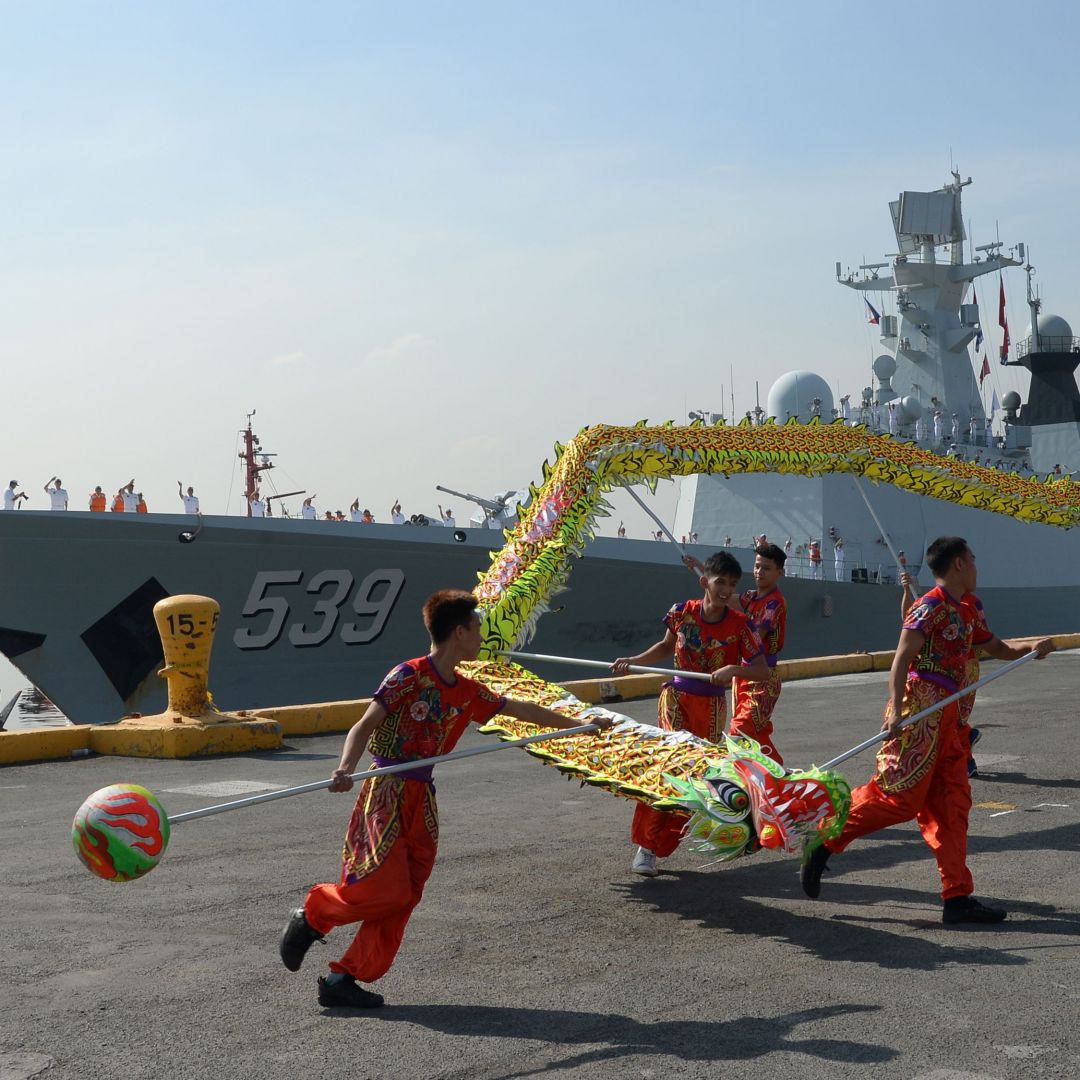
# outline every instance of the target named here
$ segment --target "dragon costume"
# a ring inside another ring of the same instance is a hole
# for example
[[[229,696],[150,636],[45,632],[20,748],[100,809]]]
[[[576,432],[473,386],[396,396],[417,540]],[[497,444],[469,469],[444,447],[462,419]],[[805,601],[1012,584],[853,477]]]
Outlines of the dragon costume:
[[[1065,528],[1080,524],[1080,499],[1072,480],[1048,477],[1042,482],[952,459],[844,423],[726,425],[598,426],[583,429],[568,445],[556,445],[555,464],[544,462],[542,487],[530,486],[530,505],[519,509],[519,521],[474,590],[483,619],[484,649],[468,675],[494,690],[588,717],[590,709],[565,691],[496,658],[525,644],[556,594],[566,589],[572,563],[594,535],[596,518],[609,515],[606,494],[622,486],[701,473],[779,472],[814,476],[830,473],[847,473],[962,505]],[[722,746],[682,732],[668,732],[623,718],[612,730],[590,738],[568,739],[526,748],[527,752],[583,782],[662,809],[690,814],[687,831],[699,848],[728,859],[764,846],[797,852],[807,839],[824,840],[839,834],[850,806],[850,789],[841,776],[814,769],[788,771],[765,756],[751,738],[726,739]],[[499,716],[483,729],[508,739],[536,732],[534,727]]]

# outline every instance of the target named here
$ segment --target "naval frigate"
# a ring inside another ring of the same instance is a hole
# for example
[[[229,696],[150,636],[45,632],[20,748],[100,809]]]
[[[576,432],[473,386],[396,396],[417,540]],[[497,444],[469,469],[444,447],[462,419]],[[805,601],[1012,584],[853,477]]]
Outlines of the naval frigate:
[[[127,714],[159,712],[167,700],[152,607],[163,596],[194,592],[216,598],[222,609],[209,677],[216,704],[225,710],[354,698],[370,694],[391,665],[428,647],[418,613],[427,594],[447,586],[469,587],[488,564],[502,534],[486,527],[493,513],[512,523],[514,496],[510,492],[493,505],[484,499],[470,528],[352,525],[277,518],[18,511],[0,514],[0,651],[72,721],[108,724]],[[995,629],[1006,636],[1074,630],[1080,587],[1073,568],[1076,539],[1062,530],[1023,522],[882,486],[862,489],[847,475],[803,477],[757,473],[738,477],[697,476],[683,479],[672,532],[698,538],[688,549],[698,557],[728,545],[748,569],[755,536],[794,546],[791,571],[783,586],[790,610],[785,658],[888,648],[895,643],[898,622],[897,553],[907,550],[907,568],[929,585],[920,555],[937,534],[964,534],[978,552],[981,594]],[[965,262],[960,177],[935,192],[904,192],[890,208],[899,248],[891,261],[837,276],[843,286],[886,297],[896,313],[879,315],[883,352],[873,364],[878,386],[865,388],[860,406],[834,405],[828,383],[813,372],[791,372],[779,379],[754,417],[801,421],[839,419],[892,429],[892,434],[943,454],[984,455],[1009,468],[1046,473],[1080,467],[1080,398],[1074,377],[1080,346],[1063,319],[1043,314],[1029,284],[1032,329],[1003,359],[1030,372],[1029,399],[1004,395],[1004,433],[988,435],[969,348],[981,330],[979,310],[966,294],[978,277],[1025,263],[1021,247],[1006,255],[994,244]],[[540,620],[533,646],[540,652],[604,660],[639,650],[660,635],[660,617],[672,601],[696,591],[674,544],[600,537],[587,544],[556,607]],[[246,436],[248,496],[272,461],[258,457],[249,424]],[[811,539],[825,547],[825,575],[814,581],[804,553]],[[934,421],[965,417],[969,428],[955,437]],[[834,574],[829,545],[842,539],[845,560]],[[540,675],[565,681],[569,669],[536,665]]]

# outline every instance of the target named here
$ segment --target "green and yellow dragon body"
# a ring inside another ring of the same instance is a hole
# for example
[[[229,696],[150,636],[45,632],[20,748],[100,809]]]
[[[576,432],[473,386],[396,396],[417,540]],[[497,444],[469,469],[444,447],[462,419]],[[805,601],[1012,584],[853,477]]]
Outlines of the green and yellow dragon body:
[[[1042,481],[958,461],[842,423],[703,425],[700,421],[690,426],[597,426],[586,428],[566,446],[557,445],[554,464],[544,463],[542,486],[531,486],[529,506],[519,508],[519,521],[475,588],[483,620],[483,651],[471,674],[495,689],[587,718],[590,710],[561,689],[497,659],[504,651],[520,648],[531,636],[554,596],[567,587],[573,561],[593,537],[597,519],[609,513],[606,495],[616,488],[695,474],[787,473],[808,476],[844,473],[968,507],[1062,528],[1080,525],[1080,488],[1070,480],[1050,477]],[[730,740],[722,747],[680,732],[664,732],[622,717],[613,730],[593,737],[558,740],[526,749],[535,756],[586,783],[668,810],[690,813],[689,833],[705,848],[727,859],[762,845],[794,851],[806,837],[833,834],[841,829],[849,804],[849,789],[842,777],[817,770],[784,771],[748,740]],[[533,733],[537,729],[500,717],[487,728],[507,739]]]

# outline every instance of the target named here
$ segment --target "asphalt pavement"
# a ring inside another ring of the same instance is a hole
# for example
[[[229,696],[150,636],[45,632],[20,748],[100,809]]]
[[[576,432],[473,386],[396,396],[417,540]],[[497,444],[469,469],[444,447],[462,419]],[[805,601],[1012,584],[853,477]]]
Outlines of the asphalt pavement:
[[[120,886],[98,881],[77,862],[69,840],[71,816],[88,793],[111,782],[138,782],[156,791],[172,814],[255,792],[321,779],[337,761],[342,736],[295,739],[281,752],[183,761],[99,758],[0,768],[0,1080],[72,1078],[426,1078],[505,1080],[512,1078],[877,1077],[946,1080],[1080,1076],[1080,912],[1080,735],[1076,729],[1080,652],[1026,665],[980,692],[974,720],[981,729],[969,858],[979,896],[1009,908],[1008,922],[984,929],[941,925],[936,866],[913,825],[897,827],[858,842],[831,863],[818,902],[799,890],[796,860],[765,852],[719,867],[680,850],[652,881],[629,874],[631,803],[571,782],[515,749],[444,766],[436,773],[443,830],[439,860],[393,970],[376,985],[388,1004],[372,1014],[323,1009],[315,999],[315,978],[349,941],[345,928],[313,947],[300,973],[286,972],[276,953],[280,930],[310,883],[334,879],[352,797],[319,792],[177,825],[163,863],[146,878]],[[825,760],[877,730],[887,676],[867,673],[786,685],[776,715],[778,744],[790,765]],[[844,766],[853,785],[870,776],[870,752]],[[622,705],[628,715],[651,721],[656,702]]]

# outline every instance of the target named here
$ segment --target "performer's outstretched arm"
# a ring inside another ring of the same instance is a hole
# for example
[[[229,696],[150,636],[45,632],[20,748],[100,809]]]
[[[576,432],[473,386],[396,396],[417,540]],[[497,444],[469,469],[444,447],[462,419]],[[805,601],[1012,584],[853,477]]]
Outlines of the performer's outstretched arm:
[[[887,731],[890,737],[895,736],[904,718],[903,711],[904,695],[908,669],[911,662],[920,652],[926,640],[926,636],[919,631],[903,628],[894,657],[889,679],[890,697],[882,730]]]
[[[727,685],[736,677],[747,682],[764,682],[769,679],[771,671],[763,654],[758,654],[751,663],[744,665],[726,665],[711,673],[711,683],[719,685]]]
[[[1052,638],[1044,638],[1032,646],[1020,647],[1011,646],[995,636],[989,641],[980,645],[991,657],[1001,660],[1016,660],[1034,650],[1038,653],[1038,659],[1044,658],[1049,652],[1054,651],[1056,647]]]
[[[543,727],[562,729],[580,726],[584,721],[577,717],[569,716],[530,702],[508,698],[501,711],[512,718]],[[610,716],[590,716],[587,721],[602,729],[610,728],[612,722]]]
[[[351,728],[346,737],[338,767],[333,772],[331,776],[332,782],[328,790],[332,792],[346,792],[354,786],[350,775],[356,771],[359,760],[365,751],[372,732],[387,715],[384,707],[378,700],[372,700],[362,718]]]
[[[670,659],[674,655],[676,643],[675,635],[668,629],[662,639],[635,656],[618,658],[612,664],[612,670],[617,674],[626,674],[628,666],[653,666],[662,661]]]

